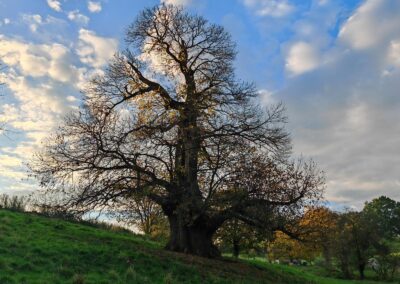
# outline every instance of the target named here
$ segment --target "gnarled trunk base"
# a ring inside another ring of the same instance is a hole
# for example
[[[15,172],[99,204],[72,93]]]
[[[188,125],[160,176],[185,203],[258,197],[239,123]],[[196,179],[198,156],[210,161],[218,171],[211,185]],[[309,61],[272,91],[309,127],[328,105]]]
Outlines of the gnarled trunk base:
[[[199,256],[211,258],[219,257],[220,253],[217,247],[213,244],[212,239],[213,234],[215,230],[210,230],[206,224],[200,221],[195,224],[189,225],[185,224],[175,216],[169,216],[170,230],[170,239],[166,247],[166,249],[173,251],[196,255]]]

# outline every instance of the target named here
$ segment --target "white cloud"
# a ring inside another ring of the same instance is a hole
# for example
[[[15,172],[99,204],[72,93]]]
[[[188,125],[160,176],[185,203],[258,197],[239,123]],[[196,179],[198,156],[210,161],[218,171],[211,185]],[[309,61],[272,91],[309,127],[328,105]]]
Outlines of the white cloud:
[[[21,17],[21,21],[27,25],[32,32],[36,33],[36,35],[44,36],[45,33],[49,33],[53,36],[56,36],[50,31],[55,31],[58,29],[63,28],[66,22],[64,20],[50,16],[49,15],[45,18],[38,14],[22,14]],[[38,32],[39,28],[41,28],[40,33]]]
[[[343,26],[340,31],[339,38],[346,44],[355,49],[364,49],[387,43],[388,41],[394,33],[400,36],[400,19],[399,15],[400,7],[400,1],[396,0],[366,0],[348,20]]]
[[[84,29],[79,30],[79,45],[76,53],[80,56],[80,61],[96,68],[99,68],[106,64],[110,58],[112,58],[117,49],[118,45],[118,41],[116,39],[97,36],[95,32]]]
[[[259,97],[262,104],[268,106],[273,104],[277,102],[276,101],[273,96],[273,93],[271,91],[264,89],[262,89],[258,91],[258,93]]]
[[[17,158],[13,156],[7,155],[1,155],[0,153],[0,159],[1,165],[5,166],[6,167],[12,167],[19,166],[21,161]]]
[[[75,110],[80,98],[79,89],[95,69],[89,67],[99,67],[106,63],[117,48],[117,41],[109,38],[103,38],[90,31],[82,30],[75,42],[58,36],[57,32],[68,23],[62,20],[49,16],[45,17],[35,14],[21,14],[21,21],[33,31],[36,41],[41,43],[28,42],[18,35],[9,37],[0,34],[0,59],[8,67],[0,70],[1,81],[5,83],[3,90],[6,94],[4,103],[0,105],[1,120],[6,122],[13,140],[9,142],[5,136],[0,136],[0,167],[1,191],[16,189],[15,184],[21,185],[22,190],[28,189],[33,190],[34,184],[28,185],[21,183],[19,179],[27,177],[25,165],[33,153],[40,149],[41,141],[53,131],[67,112]],[[71,20],[88,23],[77,10],[67,14]],[[86,49],[86,53],[78,55],[74,47]],[[91,65],[83,67],[76,55],[83,56],[83,63]]]
[[[162,3],[169,5],[182,6],[187,6],[191,4],[192,2],[192,0],[161,0],[161,4]]]
[[[61,9],[61,5],[60,1],[54,0],[47,0],[47,3],[50,8],[58,12],[59,12],[63,9]]]
[[[400,101],[398,94],[400,83],[396,76],[380,77],[380,62],[376,60],[379,54],[358,55],[352,54],[343,57],[333,64],[322,66],[318,72],[314,72],[307,76],[298,77],[292,80],[287,88],[277,94],[287,105],[295,153],[304,155],[313,158],[326,173],[328,182],[327,195],[328,200],[361,206],[364,201],[384,194],[392,198],[400,199],[398,179],[398,173],[400,169],[400,158],[398,148],[400,141],[400,126],[395,122],[400,120]]]
[[[76,97],[72,96],[69,96],[66,98],[68,102],[76,102],[78,99]]]
[[[86,16],[80,13],[79,10],[76,10],[68,12],[68,19],[70,19],[70,20],[83,25],[87,25],[90,19]]]
[[[290,48],[286,60],[286,68],[290,73],[294,75],[298,75],[312,70],[316,68],[319,64],[320,59],[319,58],[318,50],[312,45],[308,43],[304,42],[295,42]]]
[[[295,153],[313,157],[326,173],[328,182],[327,195],[328,200],[354,205],[361,207],[363,202],[384,194],[392,198],[400,199],[399,183],[400,159],[398,147],[400,140],[400,126],[395,122],[400,120],[400,100],[398,93],[400,86],[400,68],[392,70],[391,76],[381,76],[382,72],[387,65],[388,57],[388,48],[374,48],[367,52],[363,50],[348,50],[335,59],[318,67],[318,72],[313,72],[306,75],[290,78],[287,87],[275,95],[286,103],[289,115]],[[389,51],[392,65],[398,62],[396,40],[393,39]]]
[[[23,14],[22,16],[22,20],[27,23],[28,23],[29,27],[32,32],[36,32],[38,27],[39,26],[43,23],[42,18],[40,15],[36,14]]]
[[[68,105],[60,95],[61,89],[58,85],[53,82],[45,83],[33,83],[23,76],[9,74],[6,83],[14,98],[18,103],[15,105],[6,104],[0,108],[7,122],[8,127],[16,133],[23,133],[24,138],[13,141],[12,147],[8,150],[3,146],[0,151],[7,152],[9,157],[5,160],[0,157],[0,169],[2,180],[5,176],[11,180],[19,179],[26,176],[26,170],[23,166],[29,159],[33,153],[39,149],[40,143],[56,126],[59,121],[68,108]]]
[[[383,195],[400,200],[400,180],[398,176],[400,169],[400,156],[398,145],[400,145],[400,125],[396,122],[400,120],[400,99],[398,92],[400,85],[400,3],[396,0],[365,0],[342,25],[339,35],[335,38],[331,33],[343,13],[343,7],[332,1],[322,1],[314,0],[315,4],[287,29],[293,33],[286,43],[279,45],[287,48],[283,54],[286,70],[293,75],[298,75],[318,68],[318,72],[310,72],[301,76],[289,76],[284,87],[273,93],[275,97],[279,97],[287,106],[289,118],[289,127],[292,134],[295,154],[312,157],[326,173],[328,182],[326,194],[327,200],[361,207],[364,201]],[[264,33],[268,26],[269,22],[262,26]]]
[[[20,40],[2,37],[0,43],[0,57],[10,67],[2,72],[2,78],[16,103],[7,103],[0,106],[0,111],[8,126],[17,133],[23,133],[23,138],[6,151],[6,147],[2,147],[1,151],[5,151],[10,155],[25,161],[40,146],[40,141],[52,131],[65,113],[73,108],[72,101],[67,97],[78,91],[72,87],[78,85],[84,71],[75,67],[72,63],[69,49],[63,45],[57,43],[51,44],[39,44],[27,43]],[[23,170],[14,158],[13,163],[7,168],[0,161],[0,168],[1,176],[10,178],[18,178],[23,174]]]
[[[4,18],[3,22],[4,22],[5,25],[7,25],[11,23],[11,20],[8,18]]]
[[[295,7],[286,0],[242,0],[245,6],[253,10],[257,15],[262,16],[279,17],[283,17],[288,15],[292,13],[295,9]]]
[[[53,82],[45,83],[31,83],[29,80],[22,76],[9,76],[7,83],[7,87],[12,91],[14,96],[21,104],[19,110],[22,112],[18,115],[18,119],[25,117],[22,121],[18,120],[11,122],[16,128],[23,130],[42,131],[47,129],[55,123],[54,119],[52,119],[54,115],[62,114],[68,107],[67,105],[63,105],[63,101],[62,97],[57,97],[61,94],[56,92],[57,84]]]
[[[6,143],[11,147],[1,147],[0,153],[6,153],[8,157],[0,156],[0,176],[3,182],[3,187],[5,181],[10,184],[19,183],[18,179],[26,177],[26,170],[23,165],[30,159],[31,155],[40,148],[41,141],[49,135],[56,127],[65,113],[72,110],[73,106],[71,101],[68,97],[72,93],[77,93],[71,86],[73,82],[69,86],[59,82],[60,78],[54,79],[56,72],[51,71],[58,57],[62,55],[64,47],[57,45],[45,45],[35,46],[31,44],[26,44],[26,53],[21,52],[20,62],[10,65],[3,77],[7,87],[16,103],[0,105],[0,111],[9,129],[13,131],[13,139],[12,144]],[[33,62],[24,62],[28,52],[35,48],[42,53],[44,50],[53,54],[54,58],[50,59],[49,70],[47,74],[39,63],[40,71],[35,70],[29,65]],[[29,72],[44,76],[39,78],[31,78],[22,72]],[[21,43],[18,49],[23,49],[23,43]],[[0,48],[0,51],[5,51]]]
[[[370,117],[367,115],[373,112],[368,104],[362,102],[358,102],[354,105],[351,105],[347,107],[343,121],[344,126],[342,126],[346,128],[351,132],[356,132],[360,133],[367,130],[369,126],[369,121]]]
[[[329,0],[318,0],[317,4],[318,2],[318,5],[322,6],[326,5],[331,1]]]
[[[400,38],[399,40],[395,40],[391,41],[389,49],[389,56],[388,54],[389,60],[389,64],[392,64],[397,66],[400,67]]]
[[[102,10],[102,6],[100,2],[90,1],[88,3],[88,10],[92,13],[98,13]]]
[[[81,71],[77,67],[73,66],[70,52],[68,48],[58,43],[37,45],[23,42],[18,40],[3,38],[0,42],[0,56],[5,63],[10,67],[17,68],[20,73],[25,76],[38,77],[48,76],[54,80],[66,83],[68,82],[73,84],[80,80],[79,79]]]
[[[31,15],[33,21],[37,22],[39,24],[43,23],[42,22],[42,17],[40,15],[36,14],[35,15]]]

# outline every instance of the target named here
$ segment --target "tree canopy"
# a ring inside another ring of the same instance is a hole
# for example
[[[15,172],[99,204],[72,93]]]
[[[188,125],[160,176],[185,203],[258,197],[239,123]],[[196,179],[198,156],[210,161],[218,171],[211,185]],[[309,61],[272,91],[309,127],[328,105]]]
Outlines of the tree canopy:
[[[389,238],[400,236],[400,202],[398,202],[385,196],[380,196],[379,198],[375,198],[370,202],[366,202],[364,207],[363,212],[369,222],[373,223],[376,230],[382,235]]]
[[[284,127],[286,120],[282,104],[271,106],[266,110],[259,105],[255,85],[237,79],[234,74],[235,44],[223,27],[210,23],[202,17],[189,14],[180,7],[162,5],[142,11],[126,32],[127,49],[115,56],[103,74],[92,79],[85,91],[85,101],[80,110],[68,116],[58,131],[51,137],[31,165],[31,169],[47,193],[57,196],[57,206],[79,213],[115,206],[138,194],[158,204],[168,219],[170,227],[170,238],[167,249],[210,257],[220,254],[212,242],[212,236],[225,221],[236,219],[249,225],[282,231],[290,235],[290,224],[297,221],[305,206],[317,202],[322,196],[325,178],[312,162],[290,160],[290,138]]]

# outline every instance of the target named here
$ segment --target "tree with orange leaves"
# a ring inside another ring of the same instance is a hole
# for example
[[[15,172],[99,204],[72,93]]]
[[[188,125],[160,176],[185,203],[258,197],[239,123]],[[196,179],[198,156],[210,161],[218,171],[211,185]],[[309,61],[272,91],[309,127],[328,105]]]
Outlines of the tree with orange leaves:
[[[330,242],[331,238],[335,231],[338,215],[325,207],[309,207],[296,226],[297,238],[292,238],[288,236],[280,231],[275,232],[274,239],[269,245],[269,258],[278,258],[300,259],[311,260],[320,255],[322,255],[325,259],[327,266],[330,266],[332,254],[331,250],[332,246]]]

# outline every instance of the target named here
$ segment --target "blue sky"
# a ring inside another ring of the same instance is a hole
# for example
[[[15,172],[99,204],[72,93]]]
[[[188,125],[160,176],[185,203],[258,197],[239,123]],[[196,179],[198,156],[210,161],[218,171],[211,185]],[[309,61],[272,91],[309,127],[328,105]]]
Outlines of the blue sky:
[[[400,201],[400,92],[400,0],[218,0],[163,0],[168,3],[182,5],[187,9],[223,26],[231,33],[238,48],[236,64],[238,77],[256,83],[260,93],[260,103],[266,105],[282,101],[286,104],[289,120],[288,127],[292,134],[294,155],[313,158],[327,174],[326,198],[333,204],[360,207],[364,201],[384,194]],[[38,188],[34,181],[27,178],[24,164],[40,146],[40,141],[56,128],[64,114],[79,107],[81,97],[80,90],[91,75],[100,71],[116,50],[124,48],[123,35],[125,29],[143,8],[160,4],[159,0],[150,1],[138,0],[0,0],[0,59],[8,67],[0,71],[0,78],[7,84],[1,88],[0,120],[7,122],[8,132],[0,137],[0,191],[10,193],[24,193]]]

